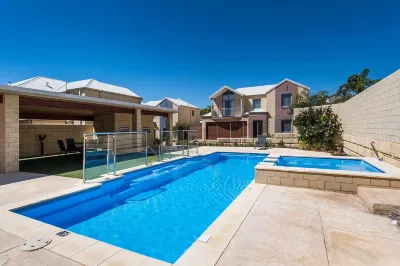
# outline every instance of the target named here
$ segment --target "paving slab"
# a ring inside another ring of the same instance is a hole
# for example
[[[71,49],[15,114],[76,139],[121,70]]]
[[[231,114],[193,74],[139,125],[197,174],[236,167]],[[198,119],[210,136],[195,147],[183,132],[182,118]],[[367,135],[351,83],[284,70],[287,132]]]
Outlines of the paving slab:
[[[397,226],[390,224],[390,219],[385,217],[369,213],[360,212],[356,211],[352,211],[335,208],[325,207],[320,207],[320,213],[323,225],[324,228],[335,229],[350,232],[365,234],[397,240],[400,240],[399,228]]]
[[[9,233],[0,230],[0,253],[2,253],[8,250],[21,245],[25,242],[24,240]]]
[[[302,190],[297,190],[294,188],[268,186],[261,195],[251,211],[231,241],[228,247],[229,250],[243,257],[249,257],[256,261],[262,261],[267,265],[267,263],[283,264],[316,265],[328,265],[325,248],[322,228],[320,220],[319,209],[319,204],[326,205],[325,197],[322,191]],[[305,200],[301,201],[302,195]]]
[[[338,208],[363,212],[368,212],[368,208],[364,205],[361,199],[355,195],[351,194],[337,193],[326,191],[325,192],[327,202],[330,207]]]
[[[88,266],[93,265],[98,265],[100,264],[121,250],[121,248],[102,242],[97,242],[97,243],[87,248],[82,251],[71,257],[73,260],[81,263]]]
[[[125,250],[120,250],[115,254],[105,261],[99,265],[103,266],[137,266],[142,264],[147,258],[146,256],[136,253]]]
[[[252,257],[241,254],[236,251],[229,248],[226,249],[228,250],[226,250],[218,261],[216,265],[219,266],[286,266],[289,264],[284,264],[279,262],[269,261],[265,261],[257,259],[252,258]]]
[[[327,229],[325,232],[326,243],[330,266],[340,265],[341,266],[368,265],[380,266],[395,266],[399,265],[400,259],[400,241],[393,240],[369,235],[353,233],[334,229]]]
[[[395,210],[397,210],[400,214],[400,190],[390,189],[384,189],[368,187],[359,187],[357,192],[359,196],[371,212],[377,214],[386,215]]]
[[[38,265],[43,266],[76,266],[80,264],[69,259],[58,255],[49,251],[45,249],[36,250],[31,252],[23,251],[18,247],[14,248],[0,255],[6,255],[9,259],[6,266],[34,266]]]
[[[266,198],[266,200],[273,200],[277,202],[300,202],[303,204],[311,204],[321,206],[328,206],[324,191],[317,190],[304,188],[294,187],[289,187],[268,185],[267,188],[268,192],[261,195],[259,200]]]

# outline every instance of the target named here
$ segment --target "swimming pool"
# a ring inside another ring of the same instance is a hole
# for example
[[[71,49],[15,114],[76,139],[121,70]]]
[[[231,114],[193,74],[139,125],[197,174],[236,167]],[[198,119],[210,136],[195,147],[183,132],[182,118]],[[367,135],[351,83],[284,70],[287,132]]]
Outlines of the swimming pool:
[[[230,204],[245,188],[254,178],[254,167],[268,155],[256,154],[222,153],[215,153],[210,155],[182,159],[129,173],[122,178],[104,183],[99,187],[46,202],[16,210],[15,212],[65,229],[80,234],[171,263],[175,262],[207,228]]]
[[[356,171],[363,172],[384,173],[384,172],[361,159],[357,159],[331,158],[304,157],[287,156],[280,156],[275,164],[277,166],[295,167],[310,168],[324,169],[333,170],[337,170]]]

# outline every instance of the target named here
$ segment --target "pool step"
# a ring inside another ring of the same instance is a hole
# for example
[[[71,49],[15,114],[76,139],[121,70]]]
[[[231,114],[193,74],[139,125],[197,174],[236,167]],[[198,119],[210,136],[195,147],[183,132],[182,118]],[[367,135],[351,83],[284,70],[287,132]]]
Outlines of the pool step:
[[[269,162],[274,163],[278,161],[278,159],[272,158],[267,158],[262,161],[264,162]]]

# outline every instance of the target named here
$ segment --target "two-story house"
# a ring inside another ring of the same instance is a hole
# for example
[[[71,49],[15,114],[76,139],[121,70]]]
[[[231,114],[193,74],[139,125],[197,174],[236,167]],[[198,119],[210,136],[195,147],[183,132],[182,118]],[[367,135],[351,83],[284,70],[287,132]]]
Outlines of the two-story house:
[[[147,105],[174,109],[179,112],[172,114],[172,125],[180,124],[184,124],[190,127],[196,127],[200,126],[200,108],[197,107],[187,102],[180,99],[176,99],[165,97],[164,99],[156,101],[150,101],[146,103]],[[159,130],[157,130],[155,135],[160,138],[160,130],[166,130],[166,122],[165,117],[158,116],[154,118],[154,122],[157,126]]]
[[[215,140],[219,138],[255,138],[259,135],[263,135],[279,133],[290,133],[293,131],[292,120],[292,116],[288,114],[289,107],[296,96],[304,90],[310,91],[308,87],[288,79],[285,79],[277,84],[233,89],[227,86],[224,86],[210,96],[212,109],[210,113],[202,116],[202,121],[203,139],[210,140]]]

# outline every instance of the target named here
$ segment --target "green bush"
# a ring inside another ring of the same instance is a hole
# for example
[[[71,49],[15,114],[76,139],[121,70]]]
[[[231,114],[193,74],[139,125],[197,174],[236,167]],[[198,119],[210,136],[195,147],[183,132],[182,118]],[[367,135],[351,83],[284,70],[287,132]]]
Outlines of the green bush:
[[[233,145],[234,147],[238,147],[239,146],[238,142],[234,142]]]
[[[267,139],[267,140],[264,145],[264,148],[268,149],[273,147],[274,146],[271,139]]]
[[[342,150],[342,134],[343,132],[341,123],[338,115],[333,112],[330,106],[326,107],[309,107],[308,109],[304,110],[294,118],[293,124],[297,129],[299,136],[299,140],[305,148],[310,149],[317,150],[338,151]]]
[[[154,144],[156,145],[160,145],[161,143],[160,139],[156,137],[155,137],[153,141]]]
[[[278,143],[277,146],[279,148],[285,148],[285,144],[282,138]]]

